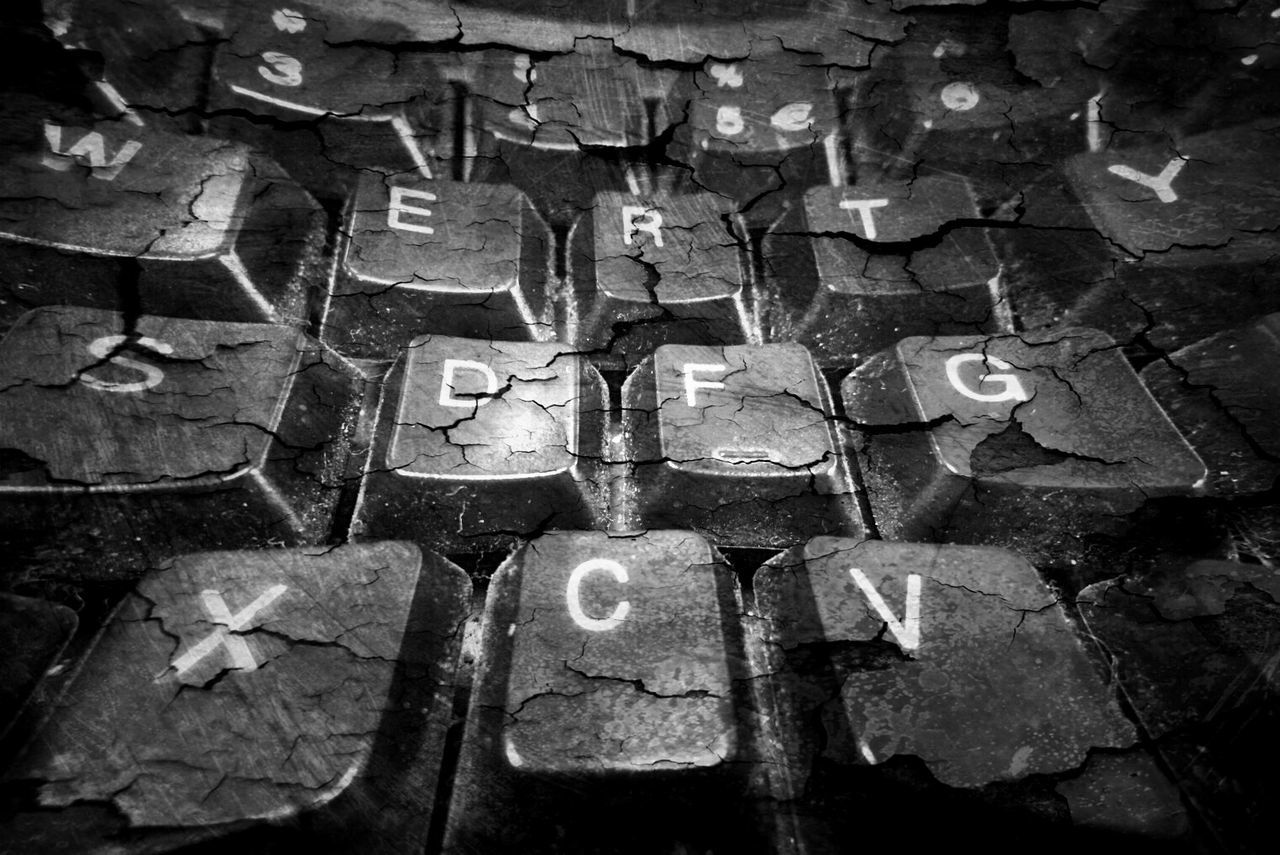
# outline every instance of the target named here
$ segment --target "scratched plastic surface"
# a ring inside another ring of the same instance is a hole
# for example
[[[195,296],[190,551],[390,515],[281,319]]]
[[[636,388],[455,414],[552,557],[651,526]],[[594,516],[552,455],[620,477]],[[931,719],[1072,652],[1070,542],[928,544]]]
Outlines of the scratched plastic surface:
[[[1271,852],[1276,835],[1280,424],[1280,0],[137,0],[17,0],[0,11],[0,616],[0,851],[176,852],[831,853],[905,850]]]

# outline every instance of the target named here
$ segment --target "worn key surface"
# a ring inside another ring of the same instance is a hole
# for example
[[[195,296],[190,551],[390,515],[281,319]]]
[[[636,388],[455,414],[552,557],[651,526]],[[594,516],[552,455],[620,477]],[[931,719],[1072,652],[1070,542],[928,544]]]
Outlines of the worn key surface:
[[[908,816],[936,818],[937,825],[916,829],[915,838],[932,843],[996,822],[1013,834],[1058,827],[1057,834],[1074,832],[1076,795],[1089,785],[1105,787],[1110,769],[1080,773],[1094,751],[1115,753],[1134,745],[1136,735],[1054,596],[1024,559],[1000,549],[818,538],[777,558],[754,575],[754,589],[765,641],[775,720],[780,726],[778,785],[789,793],[800,832],[828,845],[854,834],[869,842],[888,842]],[[1157,777],[1151,786],[1110,791],[1124,803],[1120,832],[1158,835],[1179,830],[1166,817],[1179,813],[1176,791]],[[1125,780],[1127,768],[1109,782]],[[867,823],[865,810],[878,818]],[[1063,795],[1073,803],[1064,811]]]
[[[471,589],[462,571],[405,543],[383,543],[318,550],[206,553],[182,556],[148,574],[122,603],[97,645],[11,777],[34,783],[40,807],[65,809],[65,833],[82,844],[113,826],[179,837],[221,836],[251,822],[323,823],[306,815],[326,811],[337,840],[351,843],[357,826],[374,848],[406,845],[424,835],[441,747],[441,716],[448,718],[451,675]],[[119,814],[115,823],[77,828],[79,802],[111,806]],[[389,758],[382,725],[389,714],[405,729],[395,736],[404,756]],[[37,833],[57,815],[18,818],[10,829]],[[420,705],[411,714],[395,713],[405,703]],[[406,781],[426,788],[405,793]],[[403,815],[410,798],[417,816]]]
[[[1280,310],[1271,282],[1275,276],[1277,252],[1276,228],[1280,221],[1280,184],[1274,166],[1278,152],[1275,118],[1214,130],[1169,142],[1082,154],[1065,162],[1064,173],[1077,200],[1053,201],[1031,196],[1020,221],[1030,226],[1079,228],[1091,226],[1106,243],[1094,246],[1095,268],[1058,281],[1036,281],[1024,293],[1014,288],[1013,299],[1028,326],[1076,324],[1098,328],[1124,342],[1140,334],[1154,346],[1167,351],[1189,345],[1249,318]],[[1076,223],[1071,208],[1081,205],[1090,219]],[[1037,266],[1054,263],[1033,249],[1029,256]]]
[[[841,390],[847,415],[861,432],[857,453],[880,533],[887,537],[909,539],[943,538],[1014,547],[1037,562],[1054,561],[1074,567],[1090,534],[1121,535],[1126,528],[1125,516],[1158,496],[1196,495],[1205,489],[1205,466],[1144,388],[1112,340],[1094,330],[1070,330],[1055,336],[912,337],[866,361],[845,378]]]
[[[52,544],[73,549],[91,547],[109,560],[94,572],[110,574],[152,556],[184,549],[322,537],[333,499],[334,475],[329,469],[341,448],[342,422],[354,390],[349,367],[333,361],[295,329],[276,325],[223,323],[143,316],[127,325],[120,314],[89,309],[45,308],[28,314],[0,342],[0,447],[5,449],[0,495],[5,511],[4,542],[27,562],[59,557]]]
[[[1154,362],[1143,369],[1140,377],[1207,464],[1211,490],[1220,495],[1258,494],[1273,489],[1280,467],[1280,315],[1271,314],[1251,325],[1226,331],[1168,355],[1165,360]]]
[[[553,332],[549,285],[550,233],[525,196],[513,187],[424,180],[415,175],[390,177],[366,173],[348,206],[340,256],[326,302],[322,336],[342,352],[362,357],[394,357],[416,336],[426,333],[506,340],[550,340]]]
[[[914,163],[963,169],[966,174],[1003,184],[1020,171],[1004,172],[1023,163],[1039,170],[1069,154],[1085,150],[1087,143],[1088,99],[1098,93],[1097,72],[1077,56],[1065,63],[1062,55],[1089,43],[1088,27],[1071,27],[1070,11],[1054,15],[1052,21],[1037,26],[1015,7],[989,3],[960,8],[919,9],[904,39],[873,55],[872,68],[857,81],[857,97],[851,98],[845,128],[856,144],[894,154],[896,162],[867,159],[866,166],[909,177]],[[1040,70],[1046,62],[1052,70]]]
[[[662,347],[630,376],[623,388],[625,460],[633,469],[637,519],[654,527],[682,525],[694,528],[717,542],[780,547],[797,536],[859,532],[860,520],[849,502],[852,486],[838,450],[841,445],[826,384],[806,350],[794,343],[720,348],[671,345]]]
[[[10,325],[23,310],[40,305],[65,304],[215,320],[279,322],[300,316],[301,290],[293,278],[322,221],[315,201],[284,177],[274,165],[239,144],[208,137],[189,137],[141,127],[124,119],[79,125],[33,115],[2,169],[5,192],[0,202],[0,269],[3,322]]]
[[[1007,307],[1002,306],[1001,265],[983,229],[973,226],[980,218],[972,188],[961,176],[922,172],[909,180],[867,180],[843,187],[815,187],[804,194],[804,201],[773,226],[763,243],[763,259],[769,283],[769,295],[761,301],[770,337],[797,341],[812,349],[823,364],[853,364],[909,335],[991,332],[1009,328]]]
[[[696,185],[726,198],[756,226],[775,217],[788,196],[795,199],[804,188],[832,180],[831,165],[838,113],[837,72],[822,57],[781,51],[768,42],[756,42],[748,55],[732,59],[709,59],[697,73],[684,76],[671,95],[673,106],[687,118],[677,127],[666,152],[670,159],[687,166]]]
[[[634,157],[677,116],[667,116],[663,95],[673,72],[638,63],[634,57],[621,53],[610,40],[585,34],[571,43],[572,51],[543,57],[504,50],[483,52],[468,85],[469,159],[462,166],[474,180],[516,185],[530,196],[535,206],[556,226],[567,226],[589,206],[594,193],[626,187],[628,168],[623,152],[629,149]]]
[[[653,851],[687,835],[709,847],[737,842],[743,831],[725,823],[745,806],[729,787],[741,784],[737,764],[745,750],[735,717],[735,686],[742,667],[731,580],[718,554],[698,535],[673,530],[630,534],[551,532],[520,548],[492,579],[486,609],[483,649],[450,815],[445,851],[487,851],[496,846],[516,846],[525,851],[562,851],[596,847],[608,851]],[[649,827],[636,827],[622,839],[606,831],[624,805],[663,819]]]
[[[598,193],[590,213],[576,224],[571,237],[571,276],[576,305],[564,331],[565,340],[588,347],[606,347],[625,356],[632,365],[663,343],[743,343],[753,340],[754,323],[746,292],[746,272],[739,252],[740,238],[728,207],[713,194],[636,196],[620,193]]]
[[[602,455],[607,400],[602,378],[583,358],[556,344],[485,341],[428,335],[415,339],[384,385],[373,448],[355,516],[354,532],[375,537],[411,536],[436,549],[471,552],[505,547],[519,535],[528,536],[546,527],[591,528],[604,518],[604,496],[597,476]]]
[[[211,104],[216,132],[245,136],[248,142],[264,147],[289,168],[294,177],[320,195],[333,196],[335,190],[348,190],[361,173],[371,168],[384,173],[414,172],[432,178],[435,147],[446,122],[450,92],[442,82],[432,54],[399,47],[408,33],[390,19],[377,24],[355,24],[340,12],[305,4],[282,5],[238,4],[227,24],[227,40],[218,51],[212,70]],[[247,113],[252,121],[236,121]]]

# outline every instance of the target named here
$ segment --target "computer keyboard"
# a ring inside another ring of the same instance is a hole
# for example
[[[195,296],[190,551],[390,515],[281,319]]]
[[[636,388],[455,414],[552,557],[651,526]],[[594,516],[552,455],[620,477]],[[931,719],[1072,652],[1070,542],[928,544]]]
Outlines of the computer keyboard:
[[[0,851],[513,853],[832,853],[977,845],[989,851],[1264,852],[1280,830],[1271,810],[1280,792],[1280,380],[1280,4],[1272,0],[822,0],[798,1],[316,0],[26,0],[0,14],[0,734]]]

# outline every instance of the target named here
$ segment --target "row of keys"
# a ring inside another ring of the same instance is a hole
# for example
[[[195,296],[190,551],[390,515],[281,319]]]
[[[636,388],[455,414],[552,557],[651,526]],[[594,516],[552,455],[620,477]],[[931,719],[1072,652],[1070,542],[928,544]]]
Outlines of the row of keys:
[[[1086,100],[1113,126],[1135,131],[1181,106],[1187,128],[1202,120],[1203,100],[1222,95],[1222,81],[1256,108],[1275,108],[1264,91],[1276,63],[1256,34],[1275,28],[1275,4],[1266,0],[1245,3],[1230,16],[1202,3],[1125,3],[1118,8],[1066,10],[1060,13],[1000,9],[914,10],[910,16],[863,2],[734,8],[719,27],[708,22],[725,14],[702,3],[661,12],[663,29],[645,4],[579,12],[589,29],[557,28],[535,18],[513,33],[511,15],[564,15],[562,4],[539,3],[491,16],[466,3],[461,10],[429,4],[410,20],[377,3],[358,9],[324,0],[270,7],[236,3],[163,16],[95,9],[93,3],[48,2],[50,26],[65,45],[102,53],[105,75],[132,104],[159,109],[196,105],[197,96],[175,88],[174,76],[188,66],[213,67],[213,85],[236,95],[314,115],[352,116],[394,112],[415,98],[439,92],[444,81],[462,80],[480,96],[484,123],[535,145],[638,146],[658,137],[677,120],[722,139],[792,133],[811,115],[819,125],[832,111],[815,100],[815,92],[831,95],[844,82],[826,75],[857,68],[855,110],[874,108],[877,120],[856,122],[862,128],[884,129],[897,142],[924,134],[953,135],[1025,158],[1040,155],[1029,143],[1073,137],[1085,142]],[[537,54],[490,50],[444,53],[426,48],[459,37],[476,45],[526,42]],[[1175,81],[1161,73],[1174,50],[1192,68]],[[1131,26],[1150,33],[1141,51],[1123,39]],[[1049,135],[1034,124],[1052,114],[1058,126]],[[693,72],[676,75],[661,60],[673,60]],[[413,50],[390,50],[405,41],[423,46]],[[716,44],[698,44],[709,27]],[[484,37],[497,22],[502,35]],[[767,29],[749,38],[754,22]]]
[[[779,215],[809,186],[907,177],[916,165],[974,170],[1004,202],[1048,162],[1133,142],[1119,129],[1130,130],[1108,80],[1134,75],[1124,62],[1099,75],[1106,37],[1132,11],[1099,13],[1083,10],[1072,19],[1077,41],[1071,48],[1051,32],[1050,16],[967,9],[964,15],[926,13],[910,27],[885,22],[885,12],[850,11],[852,24],[890,47],[871,52],[869,41],[845,67],[820,54],[794,55],[767,41],[754,42],[739,59],[711,60],[677,71],[639,61],[606,38],[576,38],[570,53],[548,56],[494,50],[454,53],[400,47],[410,34],[402,23],[353,21],[340,11],[305,3],[273,8],[235,6],[214,37],[195,22],[143,27],[109,19],[128,45],[97,44],[95,12],[61,9],[53,25],[66,44],[112,53],[127,95],[115,99],[155,109],[125,114],[159,124],[168,113],[210,116],[206,130],[264,147],[314,192],[329,199],[345,196],[365,170],[517,184],[556,225],[567,224],[597,191],[635,192],[635,166],[660,160],[707,191],[723,196],[761,227]],[[132,85],[133,55],[166,55],[158,93]],[[209,92],[172,93],[174,64],[211,68]],[[1259,78],[1249,87],[1266,92],[1267,65],[1255,51],[1236,63]],[[1029,165],[1028,174],[1002,175],[973,162]],[[667,149],[659,157],[641,150],[657,139]],[[1256,2],[1243,15],[1254,18],[1269,11]],[[1006,69],[1006,44],[1018,61]]]
[[[1071,533],[1096,536],[1154,498],[1204,493],[1206,470],[1109,338],[1079,330],[1052,338],[992,337],[912,338],[865,361],[839,385],[845,420],[812,358],[800,345],[662,346],[625,379],[617,402],[586,357],[553,343],[506,343],[437,336],[415,338],[355,427],[367,379],[357,368],[288,327],[142,317],[130,326],[117,314],[84,309],[42,309],[27,315],[0,343],[0,399],[10,536],[32,547],[46,535],[73,542],[105,529],[124,551],[172,525],[174,510],[161,497],[183,507],[185,548],[220,546],[237,536],[307,543],[322,538],[344,479],[349,442],[370,444],[353,530],[375,537],[418,536],[432,549],[473,551],[551,526],[576,528],[689,526],[721,542],[781,547],[816,534],[860,534],[866,522],[849,502],[854,488],[847,460],[855,457],[881,534],[903,539],[942,537],[1018,545],[1039,561],[1044,546],[1031,540],[1055,531],[1059,556],[1070,553]],[[1116,515],[1111,524],[1096,517],[1099,506]]]
[[[851,365],[909,335],[988,333],[1076,324],[1098,328],[1125,342],[1140,334],[1160,348],[1183,347],[1235,322],[1242,301],[1261,314],[1280,309],[1264,275],[1276,254],[1275,224],[1280,210],[1268,169],[1275,141],[1266,122],[1187,140],[1173,154],[1147,149],[1085,155],[1069,161],[1063,179],[1070,191],[1029,196],[1018,229],[994,228],[1004,215],[983,216],[976,186],[953,174],[922,171],[910,179],[883,179],[809,190],[754,243],[745,221],[715,193],[592,193],[566,234],[558,234],[514,187],[367,173],[357,182],[340,230],[339,256],[323,286],[311,272],[324,218],[318,205],[266,160],[240,145],[159,132],[121,120],[87,127],[32,121],[5,172],[18,190],[4,203],[0,261],[8,279],[0,308],[6,325],[33,306],[68,304],[199,319],[279,322],[302,317],[311,298],[323,340],[350,356],[390,359],[420,332],[515,341],[561,341],[579,348],[610,348],[632,367],[661,343],[746,344],[789,339],[810,348],[824,365]]]
[[[209,553],[179,557],[150,572],[124,602],[9,777],[12,837],[82,847],[124,831],[170,845],[237,834],[255,823],[285,823],[330,842],[402,851],[443,830],[445,851],[471,851],[509,844],[536,851],[578,850],[617,819],[604,811],[625,799],[633,811],[663,811],[660,827],[637,831],[640,849],[729,839],[745,851],[760,851],[762,836],[784,851],[876,832],[840,808],[846,798],[877,805],[882,819],[922,811],[956,820],[944,833],[966,836],[999,815],[1015,829],[1130,834],[1175,840],[1188,831],[1177,793],[1136,746],[1137,735],[1067,617],[1028,563],[999,549],[819,538],[779,556],[755,574],[754,596],[740,588],[713,547],[687,531],[549,533],[517,549],[492,579],[481,629],[482,651],[453,785],[432,811],[471,587],[461,570],[408,544],[388,542],[315,550]],[[1181,705],[1184,673],[1225,674],[1202,656],[1230,659],[1242,677],[1261,679],[1274,668],[1273,645],[1260,638],[1192,638],[1186,620],[1197,615],[1275,611],[1231,596],[1275,587],[1255,568],[1223,562],[1165,574],[1162,590],[1130,590],[1118,579],[1087,595],[1089,631],[1121,665],[1120,681],[1162,737],[1196,716]],[[1127,671],[1160,650],[1174,656],[1142,680]],[[1154,605],[1175,619],[1154,627],[1134,612]],[[565,790],[568,775],[597,782],[591,791]],[[74,810],[81,801],[110,805],[110,814]],[[1266,709],[1245,691],[1239,714]],[[1143,645],[1154,635],[1178,640],[1174,647]],[[1261,804],[1251,783],[1247,810]]]

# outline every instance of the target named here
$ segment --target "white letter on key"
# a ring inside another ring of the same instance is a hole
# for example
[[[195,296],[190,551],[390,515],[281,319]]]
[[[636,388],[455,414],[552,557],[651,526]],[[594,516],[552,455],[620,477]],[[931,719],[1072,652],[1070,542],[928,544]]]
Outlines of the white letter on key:
[[[684,384],[687,402],[690,407],[696,407],[696,388],[715,389],[724,389],[724,383],[717,381],[704,381],[696,380],[693,376],[693,371],[710,371],[723,372],[728,370],[728,366],[719,364],[708,364],[686,363],[683,367],[685,378]]]
[[[988,394],[970,388],[959,377],[959,366],[963,363],[984,360],[992,366],[1004,370],[1012,370],[1013,366],[998,357],[975,353],[953,355],[946,361],[945,368],[947,377],[955,389],[965,396],[973,400],[983,402],[999,402],[1009,400],[1028,401],[1029,397],[1017,376],[1012,374],[989,374],[979,382],[998,382],[1005,388],[1000,392]]]
[[[589,631],[608,631],[617,628],[626,617],[630,609],[629,601],[623,600],[618,603],[610,616],[603,619],[594,619],[586,616],[582,609],[579,596],[579,587],[584,577],[589,573],[595,571],[605,571],[611,573],[618,583],[627,583],[629,579],[626,569],[616,562],[608,559],[592,559],[578,565],[571,573],[568,582],[566,593],[567,606],[571,617],[576,624]]]
[[[1177,201],[1178,197],[1171,187],[1171,183],[1177,176],[1185,164],[1185,159],[1178,157],[1171,159],[1161,173],[1154,176],[1148,175],[1126,165],[1114,165],[1109,167],[1108,171],[1122,178],[1135,182],[1152,190],[1160,201],[1167,204]]]
[[[917,574],[908,574],[904,619],[899,622],[882,597],[863,572],[857,568],[851,568],[850,572],[853,579],[879,617],[883,620],[901,648],[905,651],[917,650],[920,644],[920,633],[921,577]]]
[[[624,242],[627,246],[632,244],[632,236],[639,231],[645,231],[651,234],[657,247],[663,247],[663,241],[660,229],[664,220],[659,211],[639,206],[622,206],[622,216],[624,223]],[[638,217],[644,218],[644,222],[637,222]]]
[[[98,391],[118,393],[130,393],[146,391],[159,385],[164,379],[164,372],[155,366],[132,359],[115,352],[129,340],[123,335],[112,335],[98,338],[88,344],[87,348],[91,354],[100,360],[107,360],[115,365],[140,372],[145,379],[129,382],[119,382],[100,379],[91,372],[82,372],[78,378],[80,382]],[[173,353],[172,346],[162,341],[144,336],[133,342],[136,346],[147,348],[159,354],[168,355]]]
[[[51,153],[43,156],[41,165],[59,171],[67,171],[75,160],[86,162],[92,169],[91,176],[97,179],[108,181],[114,180],[141,148],[142,144],[135,140],[128,140],[121,145],[113,157],[108,158],[105,139],[102,134],[96,131],[87,133],[64,150],[61,144],[64,127],[45,122],[44,132]]]
[[[235,669],[250,671],[257,669],[258,664],[244,639],[235,633],[245,628],[253,618],[288,590],[287,586],[277,583],[240,611],[233,616],[219,590],[205,590],[200,593],[206,610],[216,627],[212,633],[186,651],[184,655],[173,661],[171,666],[179,678],[220,646],[225,646]],[[154,679],[158,682],[168,674],[167,669]]]
[[[876,227],[871,212],[874,208],[886,207],[889,203],[889,199],[871,199],[867,200],[842,200],[839,204],[840,208],[846,210],[858,209],[866,239],[875,239],[877,235]]]
[[[488,402],[489,396],[493,396],[498,390],[498,380],[493,371],[485,364],[470,360],[446,359],[444,363],[439,400],[440,405],[448,407],[478,407]],[[466,369],[483,373],[486,378],[486,397],[462,398],[453,397],[455,372],[459,369]]]
[[[428,218],[432,212],[429,208],[407,204],[406,198],[428,201],[436,201],[437,197],[431,192],[401,187],[391,187],[387,222],[389,227],[425,234],[434,234],[434,229],[429,226],[406,222],[402,219],[402,215],[415,215]]]

